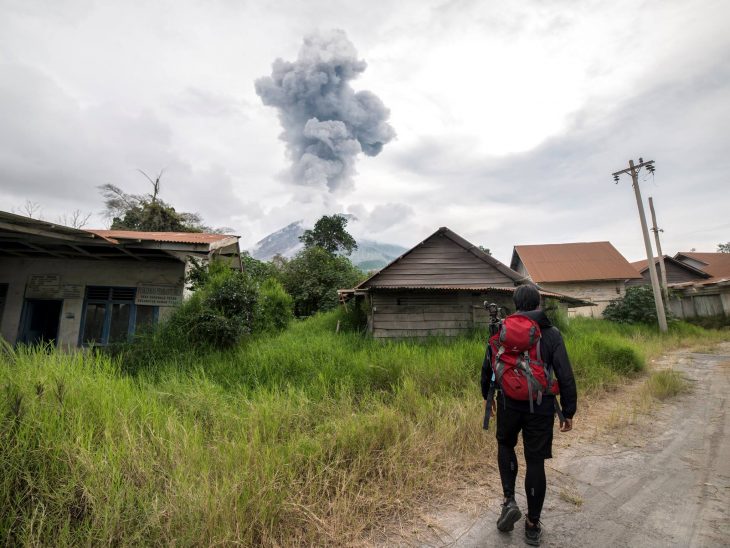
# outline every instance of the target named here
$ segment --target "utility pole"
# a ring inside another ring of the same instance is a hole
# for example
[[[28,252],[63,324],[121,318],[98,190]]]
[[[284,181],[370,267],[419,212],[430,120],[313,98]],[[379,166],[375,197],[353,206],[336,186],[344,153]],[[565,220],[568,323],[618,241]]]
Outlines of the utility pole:
[[[629,168],[613,173],[613,180],[618,183],[620,175],[625,174],[631,174],[642,229],[649,268],[659,327],[661,332],[667,332],[668,330],[664,306],[656,270],[644,209],[639,187],[638,172],[642,167],[646,167],[648,171],[653,173],[654,169],[654,160],[644,162],[643,158],[639,158],[639,164],[635,165],[632,159],[629,162]]]
[[[656,216],[652,197],[648,197],[653,226],[651,230],[654,234],[657,252],[659,259],[659,265],[662,291],[665,306],[668,306],[668,289],[666,271],[664,260],[664,256],[661,247],[659,233],[664,231],[658,228],[657,225]]]

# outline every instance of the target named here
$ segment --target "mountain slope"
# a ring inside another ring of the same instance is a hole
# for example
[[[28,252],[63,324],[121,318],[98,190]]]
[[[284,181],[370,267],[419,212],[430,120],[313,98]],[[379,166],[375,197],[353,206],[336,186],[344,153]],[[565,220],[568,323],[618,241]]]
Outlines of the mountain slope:
[[[279,230],[268,235],[259,241],[250,252],[253,257],[259,260],[267,261],[279,254],[290,259],[302,248],[302,244],[299,240],[305,229],[302,221],[296,221]],[[357,242],[359,247],[349,257],[354,265],[366,271],[375,270],[383,267],[405,252],[407,248],[397,245],[364,239]]]

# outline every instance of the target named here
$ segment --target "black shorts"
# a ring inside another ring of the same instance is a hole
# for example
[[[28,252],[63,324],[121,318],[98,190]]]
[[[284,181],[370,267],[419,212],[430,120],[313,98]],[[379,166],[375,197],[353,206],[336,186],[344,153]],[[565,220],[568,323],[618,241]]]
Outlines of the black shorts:
[[[536,458],[547,459],[552,458],[552,446],[554,419],[554,415],[544,415],[519,411],[497,405],[497,423],[496,438],[498,443],[512,448],[516,446],[519,432],[522,431],[525,459]]]

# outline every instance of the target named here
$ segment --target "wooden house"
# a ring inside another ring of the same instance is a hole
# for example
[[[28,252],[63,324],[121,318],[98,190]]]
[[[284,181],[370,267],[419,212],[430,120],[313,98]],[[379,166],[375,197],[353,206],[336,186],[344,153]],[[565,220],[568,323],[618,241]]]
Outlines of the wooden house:
[[[710,275],[708,280],[719,281],[730,279],[730,253],[710,252],[679,252],[673,258],[682,263],[700,270]]]
[[[377,338],[425,337],[433,335],[456,336],[474,328],[485,327],[490,319],[484,307],[484,301],[496,303],[508,312],[515,311],[511,296],[517,286],[528,281],[527,279],[447,228],[442,226],[433,234],[354,288],[339,291],[343,301],[355,297],[363,300],[368,316],[368,330]],[[552,296],[572,305],[588,303],[544,292],[543,296]]]
[[[625,295],[626,281],[636,279],[641,280],[641,276],[609,241],[595,242],[531,245],[515,245],[510,266],[514,270],[538,285],[545,290],[588,301],[596,306],[576,307],[570,308],[570,314],[595,317],[599,317],[610,301]]]
[[[664,255],[664,263],[668,285],[705,280],[711,278],[710,274],[703,271],[688,264],[682,262],[669,256]],[[651,284],[648,262],[647,260],[642,260],[630,263],[641,275],[643,279],[632,279],[627,281],[627,286]],[[659,258],[655,257],[655,265],[658,277],[660,271]]]
[[[730,317],[730,254],[726,253],[696,252],[679,252],[673,258],[689,268],[703,272],[708,276],[704,279],[697,279],[683,282],[667,283],[671,291],[670,305],[673,313],[684,318],[718,316]]]

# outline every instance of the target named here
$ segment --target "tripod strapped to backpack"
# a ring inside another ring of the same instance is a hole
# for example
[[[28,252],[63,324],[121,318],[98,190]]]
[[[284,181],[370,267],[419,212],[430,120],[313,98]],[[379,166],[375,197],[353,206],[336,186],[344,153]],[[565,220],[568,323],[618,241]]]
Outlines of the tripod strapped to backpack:
[[[500,311],[504,310],[494,303],[488,303],[485,300],[484,305],[488,312],[490,317],[489,325],[489,335],[488,339],[497,334],[498,334],[501,322]],[[487,430],[488,428],[491,415],[492,404],[495,395],[496,385],[493,374],[489,388],[486,403],[483,424],[483,429]],[[483,368],[489,364],[491,370],[491,352],[490,347],[487,343],[485,354]]]

